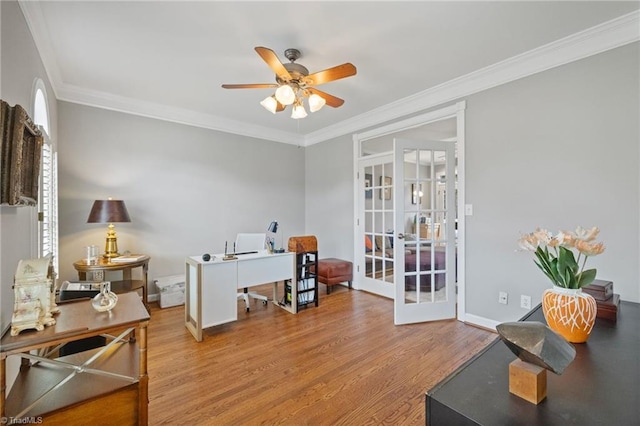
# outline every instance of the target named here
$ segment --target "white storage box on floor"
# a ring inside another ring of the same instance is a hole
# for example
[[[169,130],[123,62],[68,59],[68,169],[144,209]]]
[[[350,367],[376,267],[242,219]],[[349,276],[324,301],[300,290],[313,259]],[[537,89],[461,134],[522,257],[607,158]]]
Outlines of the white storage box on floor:
[[[185,303],[185,275],[172,275],[174,276],[157,277],[154,281],[159,293],[159,304],[161,308],[163,308],[181,305]]]

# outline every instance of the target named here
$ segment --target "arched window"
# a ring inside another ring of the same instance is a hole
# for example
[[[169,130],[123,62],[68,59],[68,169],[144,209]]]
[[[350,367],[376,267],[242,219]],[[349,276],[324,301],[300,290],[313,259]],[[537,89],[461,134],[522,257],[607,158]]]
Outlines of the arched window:
[[[41,126],[48,136],[50,134],[49,118],[46,92],[46,88],[43,81],[41,79],[37,79],[34,85],[34,97],[33,118],[34,124]]]
[[[46,88],[42,79],[36,79],[33,92],[33,121],[43,133],[44,141],[42,148],[38,204],[38,224],[39,232],[38,249],[40,257],[51,253],[53,257],[54,272],[58,273],[58,223],[57,188],[57,154],[52,143],[51,138]]]

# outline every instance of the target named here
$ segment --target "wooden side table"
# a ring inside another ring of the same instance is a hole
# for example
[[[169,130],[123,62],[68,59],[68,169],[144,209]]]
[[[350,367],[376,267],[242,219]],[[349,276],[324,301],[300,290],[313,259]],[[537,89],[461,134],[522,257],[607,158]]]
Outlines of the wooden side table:
[[[87,281],[87,274],[92,273],[91,281],[100,281],[107,280],[105,276],[105,272],[122,272],[122,280],[111,280],[111,290],[116,293],[123,293],[135,290],[142,289],[143,302],[145,306],[148,306],[147,299],[148,271],[148,265],[150,258],[148,255],[129,255],[132,257],[138,256],[138,259],[130,262],[113,262],[100,256],[96,264],[88,264],[84,259],[77,261],[73,264],[78,273],[79,280],[83,281]],[[141,279],[132,279],[132,269],[141,268]]]
[[[0,342],[0,423],[43,423],[49,425],[109,424],[128,425],[148,425],[148,413],[147,329],[150,317],[137,294],[129,293],[120,296],[117,305],[108,313],[99,313],[94,310],[89,300],[79,300],[59,305],[60,313],[56,315],[56,323],[39,332],[23,332],[16,336],[4,335]],[[58,358],[49,348],[81,339],[100,335],[110,335],[108,346]],[[6,395],[6,359],[12,355],[22,359],[20,371],[10,391]]]

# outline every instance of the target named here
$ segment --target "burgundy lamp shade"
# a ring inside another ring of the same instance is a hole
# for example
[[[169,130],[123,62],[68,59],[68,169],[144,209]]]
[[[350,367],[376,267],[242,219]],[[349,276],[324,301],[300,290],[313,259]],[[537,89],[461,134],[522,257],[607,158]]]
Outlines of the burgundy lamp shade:
[[[110,223],[131,222],[127,209],[123,200],[95,200],[86,223]]]

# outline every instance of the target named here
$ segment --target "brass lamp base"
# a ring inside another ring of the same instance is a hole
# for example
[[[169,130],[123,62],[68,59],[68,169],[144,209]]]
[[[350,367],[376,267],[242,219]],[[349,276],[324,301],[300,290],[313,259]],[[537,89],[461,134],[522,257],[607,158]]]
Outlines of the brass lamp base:
[[[102,256],[106,259],[109,259],[120,256],[117,245],[117,239],[114,226],[113,224],[109,224],[105,247],[105,252]]]

